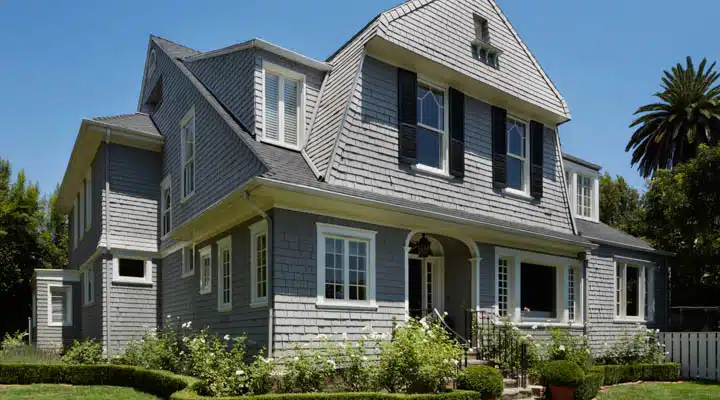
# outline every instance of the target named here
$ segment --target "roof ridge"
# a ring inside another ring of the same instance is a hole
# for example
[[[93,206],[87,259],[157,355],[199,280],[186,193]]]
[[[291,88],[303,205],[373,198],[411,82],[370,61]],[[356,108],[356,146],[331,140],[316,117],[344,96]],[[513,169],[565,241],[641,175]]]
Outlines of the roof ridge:
[[[179,43],[175,42],[163,37],[156,35],[152,34],[150,35],[151,39],[158,39],[182,48],[199,54],[200,54],[204,53],[200,51],[189,47]],[[163,46],[161,45],[161,47],[165,47]]]

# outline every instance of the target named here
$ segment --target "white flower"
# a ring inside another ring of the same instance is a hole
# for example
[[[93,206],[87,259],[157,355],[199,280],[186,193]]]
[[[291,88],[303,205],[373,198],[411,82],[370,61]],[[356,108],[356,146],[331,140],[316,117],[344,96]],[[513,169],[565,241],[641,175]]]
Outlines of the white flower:
[[[538,324],[537,326],[536,324],[531,327],[532,330],[536,330],[538,328]]]
[[[169,319],[173,317],[169,314],[167,314],[166,318]]]
[[[201,338],[199,339],[202,344],[205,344],[206,342],[204,338]]]
[[[518,327],[514,326],[512,328],[513,331],[517,331],[520,329]]]
[[[453,360],[454,365],[457,366],[459,365],[459,361],[457,360]]]
[[[299,361],[299,356],[298,358],[297,356],[292,359],[295,361]]]
[[[333,360],[329,359],[330,360],[327,360],[328,365],[329,364],[334,368],[336,368],[336,364]]]
[[[236,370],[235,374],[238,376],[244,375],[244,371],[242,370]]]
[[[343,332],[341,335],[341,337],[343,340],[347,340],[348,339],[348,335],[347,332]]]
[[[364,356],[362,358],[363,361],[368,361],[368,357]]]
[[[182,354],[183,356],[185,352],[183,351],[185,350],[181,350],[179,354],[182,356]]]
[[[318,334],[316,338],[319,340],[327,340],[328,338],[328,336],[324,334]]]
[[[227,334],[223,337],[225,341],[230,341],[231,338],[229,334]]]
[[[565,351],[565,347],[564,345],[560,345],[558,349],[563,352]]]
[[[210,352],[212,353],[209,353],[210,358],[211,357],[214,357],[214,353]]]

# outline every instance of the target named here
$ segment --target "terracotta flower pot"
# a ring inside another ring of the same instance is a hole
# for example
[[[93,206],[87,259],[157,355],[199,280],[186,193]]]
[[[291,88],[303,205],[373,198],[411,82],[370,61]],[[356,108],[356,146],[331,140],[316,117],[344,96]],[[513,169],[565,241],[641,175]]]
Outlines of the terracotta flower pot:
[[[551,388],[551,395],[553,400],[573,400],[574,394],[577,389],[568,387],[551,385],[550,390]]]

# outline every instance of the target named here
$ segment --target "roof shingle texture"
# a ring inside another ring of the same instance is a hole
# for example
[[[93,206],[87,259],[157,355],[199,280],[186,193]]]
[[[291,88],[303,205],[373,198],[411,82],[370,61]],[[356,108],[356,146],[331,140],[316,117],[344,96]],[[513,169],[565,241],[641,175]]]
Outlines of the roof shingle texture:
[[[638,238],[616,229],[602,222],[597,223],[577,218],[576,223],[577,227],[580,234],[591,241],[594,239],[605,242],[617,243],[619,246],[624,247],[628,246],[645,250],[652,251],[656,250],[651,245],[642,239]]]
[[[122,129],[127,129],[144,133],[156,136],[162,136],[151,119],[147,114],[139,113],[133,114],[124,114],[91,118],[90,120],[100,122],[109,125],[115,126]]]

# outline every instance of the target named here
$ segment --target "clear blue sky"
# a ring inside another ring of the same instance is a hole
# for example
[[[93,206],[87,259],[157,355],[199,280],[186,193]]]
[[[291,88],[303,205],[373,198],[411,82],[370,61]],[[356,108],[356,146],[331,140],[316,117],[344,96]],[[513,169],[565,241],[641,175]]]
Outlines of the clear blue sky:
[[[9,158],[15,171],[23,168],[30,179],[39,182],[42,192],[49,192],[61,181],[82,117],[135,112],[148,37],[151,32],[204,52],[258,36],[317,59],[324,59],[380,12],[397,4],[399,0],[352,0],[176,1],[70,2],[33,2],[17,0],[0,0],[0,121],[0,157]],[[715,27],[720,10],[720,2],[711,0],[676,1],[664,0],[553,1],[499,0],[501,7],[568,102],[574,119],[560,128],[565,151],[601,164],[611,173],[622,175],[637,187],[644,183],[629,165],[630,156],[623,149],[631,132],[628,127],[637,106],[648,102],[659,87],[661,71],[689,55],[717,60],[720,49]]]

